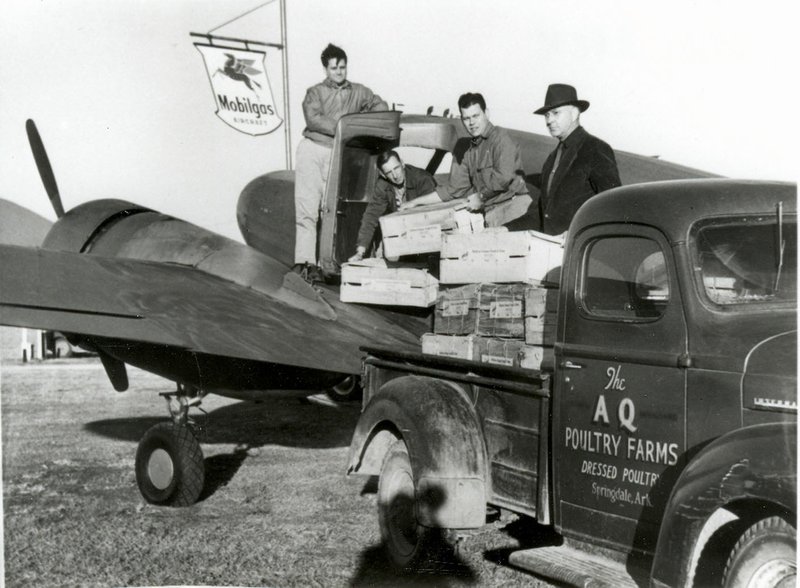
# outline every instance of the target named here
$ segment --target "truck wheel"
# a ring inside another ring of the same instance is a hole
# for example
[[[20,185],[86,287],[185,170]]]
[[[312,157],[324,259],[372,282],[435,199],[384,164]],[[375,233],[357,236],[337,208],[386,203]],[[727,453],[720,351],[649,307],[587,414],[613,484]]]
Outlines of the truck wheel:
[[[398,440],[390,448],[382,464],[378,486],[378,511],[381,536],[391,563],[399,569],[414,570],[449,546],[443,539],[446,530],[441,529],[432,529],[418,524],[416,514],[416,502],[414,480],[407,448],[403,440]]]
[[[348,402],[361,400],[362,390],[359,376],[355,375],[350,375],[341,382],[327,390],[328,397],[335,402]]]
[[[775,516],[759,521],[748,528],[737,541],[726,564],[723,576],[723,585],[727,588],[783,588],[794,587],[796,582],[796,530],[782,518]]]
[[[147,431],[139,444],[136,455],[136,478],[139,489],[146,501],[152,504],[170,506],[187,506],[195,503],[202,490],[204,482],[204,467],[202,451],[196,438],[189,427],[175,425],[170,422],[156,425]]]

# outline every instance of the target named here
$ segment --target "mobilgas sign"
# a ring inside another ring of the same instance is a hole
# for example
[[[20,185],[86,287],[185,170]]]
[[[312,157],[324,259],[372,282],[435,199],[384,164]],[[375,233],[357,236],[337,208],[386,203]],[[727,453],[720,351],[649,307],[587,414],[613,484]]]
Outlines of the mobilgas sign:
[[[261,51],[246,50],[195,43],[203,58],[216,103],[216,115],[234,129],[253,136],[268,134],[278,128],[283,121],[278,115],[267,75],[265,62],[266,54]]]

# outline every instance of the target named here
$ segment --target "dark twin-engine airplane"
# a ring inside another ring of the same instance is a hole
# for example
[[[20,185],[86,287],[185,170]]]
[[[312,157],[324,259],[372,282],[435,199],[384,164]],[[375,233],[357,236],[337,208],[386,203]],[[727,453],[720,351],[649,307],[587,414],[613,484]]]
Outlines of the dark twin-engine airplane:
[[[191,224],[124,200],[108,199],[85,202],[65,213],[49,160],[35,125],[29,120],[26,127],[38,170],[58,218],[40,243],[31,243],[31,232],[41,231],[42,218],[10,202],[0,200],[0,230],[0,324],[68,332],[71,342],[97,353],[115,390],[124,391],[128,386],[126,363],[177,382],[177,391],[166,395],[172,420],[151,428],[140,441],[136,461],[137,482],[145,499],[154,504],[187,505],[196,501],[203,487],[203,458],[190,424],[189,411],[209,392],[239,399],[265,398],[274,390],[330,390],[344,398],[354,393],[361,368],[361,345],[417,347],[420,334],[431,329],[429,310],[401,310],[340,303],[337,284],[340,267],[354,251],[360,220],[377,176],[375,160],[379,152],[392,146],[426,163],[428,171],[435,174],[447,154],[461,151],[469,139],[459,119],[403,114],[395,111],[344,116],[337,128],[319,232],[319,257],[326,281],[312,286],[292,272],[294,238],[294,172],[280,170],[257,177],[244,188],[238,201],[237,218],[246,245]],[[711,176],[699,171],[647,157],[616,152],[623,184]],[[555,144],[552,139],[533,133],[510,131],[521,146],[526,172],[538,171]]]

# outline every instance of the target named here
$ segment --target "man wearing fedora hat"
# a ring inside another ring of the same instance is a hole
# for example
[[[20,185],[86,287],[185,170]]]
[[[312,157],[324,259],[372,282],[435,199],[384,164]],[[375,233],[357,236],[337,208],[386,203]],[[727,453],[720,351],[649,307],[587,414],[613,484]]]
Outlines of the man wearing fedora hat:
[[[589,101],[578,100],[575,88],[566,84],[550,84],[547,90],[544,105],[534,113],[543,115],[550,134],[559,141],[557,148],[547,158],[540,173],[530,177],[531,182],[540,189],[539,212],[542,232],[553,235],[560,234],[567,230],[574,215],[583,203],[596,194],[621,185],[614,153],[608,144],[587,132],[580,125],[580,114],[589,108]]]

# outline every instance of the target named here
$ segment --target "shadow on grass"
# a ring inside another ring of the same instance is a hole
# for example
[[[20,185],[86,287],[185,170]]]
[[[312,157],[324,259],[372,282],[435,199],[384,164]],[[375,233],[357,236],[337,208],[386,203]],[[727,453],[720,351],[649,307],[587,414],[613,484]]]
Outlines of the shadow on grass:
[[[331,405],[294,398],[273,398],[260,403],[240,402],[219,408],[205,415],[192,410],[192,415],[199,425],[196,429],[198,440],[203,444],[231,444],[253,448],[271,445],[300,448],[331,448],[348,446],[360,412],[359,403]],[[168,419],[153,417],[138,417],[100,420],[87,423],[83,427],[94,434],[113,439],[134,442],[138,442],[149,428]]]
[[[433,586],[440,587],[466,585],[474,585],[477,581],[476,575],[470,566],[456,554],[450,553],[439,553],[434,562],[430,561],[422,568],[413,572],[398,570],[391,565],[386,556],[384,545],[380,544],[364,551],[361,556],[356,571],[349,585],[356,587],[396,587]]]
[[[563,542],[562,537],[557,534],[552,527],[544,526],[529,518],[523,516],[516,520],[511,522],[503,527],[500,532],[515,540],[516,545],[485,551],[484,558],[488,561],[506,567],[510,567],[509,558],[510,554],[516,551],[536,547],[559,545]]]
[[[198,502],[202,502],[213,495],[216,491],[225,486],[231,481],[238,471],[248,455],[248,447],[240,447],[235,449],[232,454],[221,454],[204,459],[205,477],[203,490],[198,498]]]

